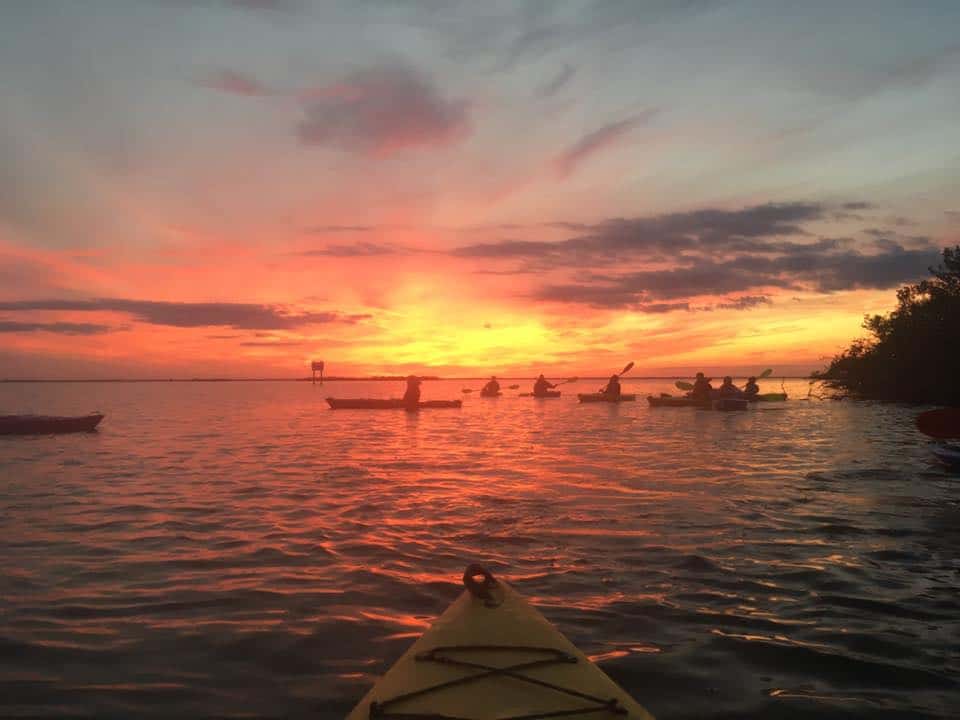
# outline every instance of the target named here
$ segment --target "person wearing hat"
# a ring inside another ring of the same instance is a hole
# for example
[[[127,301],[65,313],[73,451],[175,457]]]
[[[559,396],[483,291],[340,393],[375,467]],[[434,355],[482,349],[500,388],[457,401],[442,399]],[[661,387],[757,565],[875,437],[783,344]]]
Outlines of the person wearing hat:
[[[420,398],[420,391],[421,379],[413,375],[406,377],[407,386],[406,391],[403,397],[403,402],[408,409],[418,409]]]

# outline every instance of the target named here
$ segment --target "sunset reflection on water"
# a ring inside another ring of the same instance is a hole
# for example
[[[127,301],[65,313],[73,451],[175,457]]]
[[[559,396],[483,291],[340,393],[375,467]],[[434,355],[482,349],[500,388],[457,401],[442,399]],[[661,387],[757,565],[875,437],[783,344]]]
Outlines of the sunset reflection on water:
[[[385,384],[346,383],[166,384],[1,386],[2,397],[14,410],[85,411],[99,406],[108,416],[96,435],[2,439],[2,573],[4,714],[44,712],[153,715],[309,714],[338,718],[455,596],[465,562],[480,560],[509,581],[654,713],[663,717],[764,716],[788,711],[798,718],[851,709],[865,717],[882,706],[943,717],[957,704],[957,659],[949,644],[960,614],[954,590],[957,546],[955,488],[912,429],[910,408],[799,400],[728,414],[682,409],[651,409],[643,402],[613,406],[580,406],[574,394],[595,386],[584,381],[557,400],[465,397],[463,409],[405,412],[329,411],[324,396],[395,397],[401,389]],[[462,398],[459,382],[427,383],[426,398]],[[626,392],[670,392],[669,381],[625,381]],[[805,396],[807,383],[787,381],[790,395]]]

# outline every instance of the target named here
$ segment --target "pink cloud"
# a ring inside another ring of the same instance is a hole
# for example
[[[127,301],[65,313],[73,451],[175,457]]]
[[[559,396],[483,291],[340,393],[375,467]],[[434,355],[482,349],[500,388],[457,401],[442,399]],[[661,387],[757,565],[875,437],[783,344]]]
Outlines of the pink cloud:
[[[565,178],[576,172],[583,163],[594,155],[624,140],[631,130],[645,124],[656,114],[658,110],[648,110],[642,113],[617,122],[608,124],[583,136],[574,144],[555,158],[553,162],[554,171],[561,178]]]
[[[356,72],[341,82],[303,94],[304,117],[298,128],[300,140],[307,145],[325,145],[382,156],[413,147],[435,147],[457,143],[470,133],[469,104],[466,100],[446,98],[424,75],[411,68],[400,65],[382,65]]]

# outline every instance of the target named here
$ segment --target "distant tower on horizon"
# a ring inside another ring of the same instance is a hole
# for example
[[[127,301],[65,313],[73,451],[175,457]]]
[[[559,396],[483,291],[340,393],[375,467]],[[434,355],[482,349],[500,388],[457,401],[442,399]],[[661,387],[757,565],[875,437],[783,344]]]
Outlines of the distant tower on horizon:
[[[312,373],[312,383],[316,384],[317,380],[317,371],[320,375],[320,383],[323,383],[324,361],[312,361],[311,365]]]

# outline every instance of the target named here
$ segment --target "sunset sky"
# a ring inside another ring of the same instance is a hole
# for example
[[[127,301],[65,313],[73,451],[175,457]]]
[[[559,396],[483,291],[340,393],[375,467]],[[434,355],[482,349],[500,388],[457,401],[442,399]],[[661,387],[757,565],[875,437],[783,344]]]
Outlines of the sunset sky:
[[[898,285],[922,277],[943,246],[960,243],[960,2],[789,2],[714,0],[467,2],[359,0],[62,0],[3,3],[0,15],[0,378],[256,376],[288,377],[308,375],[310,359],[324,359],[331,374],[426,372],[437,374],[606,374],[632,359],[645,374],[734,371],[810,372],[859,334],[863,314],[890,310]]]

